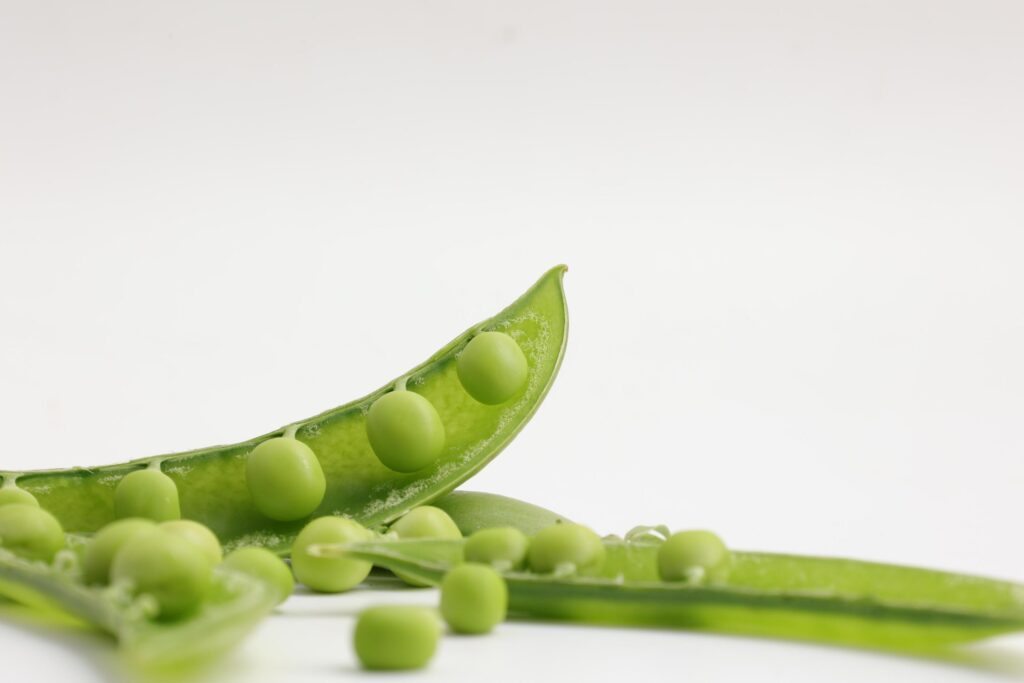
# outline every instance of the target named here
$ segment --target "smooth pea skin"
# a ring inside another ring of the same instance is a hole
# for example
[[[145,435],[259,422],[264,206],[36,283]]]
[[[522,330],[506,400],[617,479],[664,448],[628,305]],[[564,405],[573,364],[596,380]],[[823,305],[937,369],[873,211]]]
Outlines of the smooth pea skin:
[[[410,670],[424,667],[435,654],[440,634],[440,627],[435,616],[430,610],[420,607],[387,605],[368,608],[359,614],[354,633],[354,649],[363,667],[372,670]]]
[[[24,504],[39,507],[38,501],[32,494],[25,490],[11,486],[0,488],[0,506],[11,504]]]
[[[464,557],[467,562],[475,562],[492,566],[502,571],[521,568],[525,561],[529,546],[529,540],[523,532],[513,527],[500,527],[479,530],[468,537],[464,546]]]
[[[484,634],[489,632],[506,618],[508,603],[508,589],[504,580],[495,569],[488,565],[473,563],[465,563],[450,570],[443,578],[440,588],[441,593],[440,608],[443,617],[451,629],[457,633],[466,634]]]
[[[246,482],[254,504],[261,513],[271,519],[281,521],[292,521],[308,516],[320,505],[326,490],[326,480],[321,466],[313,450],[306,444],[294,438],[280,437],[266,440],[254,448],[247,458],[246,473]]]
[[[372,540],[373,534],[356,522],[346,518],[329,516],[319,518],[309,523],[298,535],[293,544],[291,553],[292,567],[296,580],[318,592],[335,593],[349,590],[363,581],[372,569],[372,563],[355,559],[314,557],[306,551],[311,545],[345,543]]]
[[[160,529],[166,533],[180,537],[195,545],[212,566],[219,564],[223,558],[223,552],[219,540],[213,532],[205,526],[192,520],[172,520],[159,525]]]
[[[469,342],[457,359],[457,373],[461,383],[468,393],[476,400],[484,404],[493,405],[503,403],[517,395],[525,388],[528,377],[528,362],[520,347],[512,337],[504,333],[489,330],[478,335]]]
[[[692,530],[675,533],[664,542],[659,549],[657,559],[659,575],[663,581],[688,581],[699,582],[705,580],[716,581],[724,579],[728,572],[731,557],[730,552],[722,540],[713,532],[702,530]]]
[[[128,582],[136,594],[148,594],[156,600],[159,620],[173,620],[189,614],[198,608],[209,590],[212,580],[212,567],[202,551],[192,542],[157,528],[131,537],[114,556],[110,573],[111,583]]]
[[[64,532],[59,522],[53,515],[37,506],[19,503],[0,506],[0,545],[14,554],[24,559],[51,562],[56,554],[65,544]]]
[[[400,539],[462,539],[462,534],[458,527],[449,515],[441,509],[431,506],[420,506],[408,512],[390,526],[389,531],[394,533]],[[430,584],[415,578],[401,571],[394,571],[395,575],[411,586],[426,587]]]
[[[136,518],[126,518],[109,523],[96,533],[83,550],[83,579],[88,584],[105,584],[109,583],[110,568],[114,557],[124,544],[137,535],[157,529],[156,523],[148,519]]]
[[[389,469],[399,472],[416,472],[435,462],[441,454],[445,444],[445,428],[437,411],[427,399],[414,392],[406,390],[396,390],[382,396],[373,403],[366,416],[367,437],[376,456]]]
[[[572,565],[577,572],[584,573],[597,568],[604,562],[605,551],[600,538],[594,531],[582,525],[571,523],[553,525],[542,530],[531,539],[527,557],[530,570],[539,573],[551,573],[564,566]]]
[[[272,552],[264,548],[258,547],[243,547],[230,553],[223,559],[223,566],[250,576],[262,581],[270,586],[277,596],[278,605],[293,593],[294,587],[294,581],[291,570],[283,560]]]
[[[147,468],[133,472],[125,476],[117,485],[114,496],[114,512],[117,519],[133,517],[150,519],[159,522],[181,518],[179,498],[177,488],[173,480],[158,469]]]

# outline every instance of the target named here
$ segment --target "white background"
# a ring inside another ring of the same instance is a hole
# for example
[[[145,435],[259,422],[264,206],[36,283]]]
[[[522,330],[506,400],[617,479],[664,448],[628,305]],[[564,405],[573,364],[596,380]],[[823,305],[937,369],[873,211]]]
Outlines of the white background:
[[[99,464],[249,437],[362,395],[414,365],[463,329],[504,307],[551,265],[565,261],[572,333],[560,378],[534,421],[470,487],[526,498],[611,533],[645,522],[716,529],[733,547],[856,556],[1023,579],[1024,401],[1024,6],[1016,2],[297,2],[0,1],[0,467],[7,469]],[[1024,671],[1024,638],[998,640],[958,665],[803,645],[685,633],[511,624],[489,639],[447,639],[425,680],[594,680],[637,676],[646,680],[973,681]],[[329,681],[357,675],[348,644],[352,612],[379,599],[435,601],[428,592],[293,598],[216,675],[228,681]],[[1,623],[5,678],[104,681],[114,675],[105,642]]]

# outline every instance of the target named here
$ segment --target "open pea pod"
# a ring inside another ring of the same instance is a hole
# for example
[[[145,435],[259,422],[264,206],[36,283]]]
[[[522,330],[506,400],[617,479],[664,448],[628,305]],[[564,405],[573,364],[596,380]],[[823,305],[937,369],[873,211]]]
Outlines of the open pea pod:
[[[552,269],[521,297],[497,315],[474,326],[397,380],[362,398],[288,427],[287,432],[313,449],[326,477],[326,494],[312,514],[296,521],[275,521],[261,514],[253,503],[246,482],[246,455],[267,439],[286,435],[286,427],[242,443],[129,461],[124,464],[56,470],[0,472],[4,486],[14,485],[29,492],[71,532],[94,532],[114,519],[114,488],[129,472],[157,466],[176,483],[182,517],[199,521],[214,531],[227,548],[257,544],[284,553],[309,517],[342,514],[370,527],[385,524],[412,508],[443,496],[477,472],[507,445],[535,412],[556,377],[566,344],[567,315],[562,283],[564,265]],[[446,437],[440,457],[430,465],[409,474],[388,470],[375,455],[366,434],[366,414],[373,403],[399,383],[428,400],[440,416]],[[518,343],[528,363],[525,389],[509,401],[493,406],[476,401],[460,383],[455,359],[475,335],[485,331],[503,331]]]
[[[598,624],[670,627],[735,634],[799,639],[909,652],[924,652],[1024,629],[1024,585],[968,575],[901,566],[842,559],[736,551],[726,580],[706,585],[659,581],[657,569],[658,543],[649,541],[629,542],[609,537],[603,541],[607,557],[602,567],[586,576],[565,576],[504,572],[509,591],[509,612],[515,616]],[[356,557],[436,585],[448,569],[462,561],[462,541],[393,540],[318,547],[313,552]]]

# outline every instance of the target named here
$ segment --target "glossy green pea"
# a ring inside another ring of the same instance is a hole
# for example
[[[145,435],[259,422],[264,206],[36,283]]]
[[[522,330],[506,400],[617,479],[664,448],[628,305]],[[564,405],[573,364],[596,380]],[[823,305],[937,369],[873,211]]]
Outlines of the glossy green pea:
[[[441,595],[440,608],[442,616],[453,631],[464,634],[483,634],[489,632],[506,618],[508,603],[508,589],[504,579],[490,565],[467,563],[455,567],[446,573],[440,585]]]
[[[105,584],[109,582],[110,568],[116,554],[129,540],[139,534],[156,529],[156,523],[148,519],[136,518],[125,518],[106,525],[87,543],[83,552],[83,579],[88,584]]]
[[[305,443],[289,437],[279,437],[266,440],[254,448],[247,458],[246,471],[247,485],[255,506],[265,516],[278,521],[292,521],[308,516],[320,505],[326,490],[326,480],[321,466],[313,450]]]
[[[0,506],[11,504],[24,504],[39,507],[37,499],[30,493],[22,489],[11,486],[0,488]]]
[[[442,453],[445,443],[445,429],[437,410],[426,398],[414,392],[406,390],[396,390],[383,395],[372,404],[366,416],[366,432],[371,446],[378,459],[389,469],[399,472],[416,472],[435,462]]]
[[[549,573],[570,565],[577,571],[583,573],[599,567],[604,561],[605,551],[600,538],[594,531],[582,525],[571,523],[553,525],[540,531],[531,539],[527,557],[529,566],[532,571],[540,573]]]
[[[418,607],[389,605],[372,607],[359,614],[354,633],[354,649],[363,667],[372,670],[410,670],[424,667],[435,654],[440,634],[440,628],[437,619],[429,609]]]
[[[128,583],[137,595],[146,594],[154,598],[158,606],[157,617],[162,620],[173,620],[194,612],[200,605],[208,592],[212,581],[212,568],[207,558],[195,544],[181,537],[166,532],[158,528],[131,537],[114,556],[110,571],[111,581]]]
[[[499,527],[479,530],[468,537],[464,546],[464,554],[466,562],[474,562],[490,565],[502,571],[521,568],[524,564],[529,546],[529,540],[523,532],[513,527]]]
[[[51,562],[56,554],[65,544],[64,532],[59,522],[53,515],[37,506],[19,503],[12,503],[0,507],[0,545],[14,554],[25,559]]]
[[[727,574],[730,561],[730,552],[722,540],[713,532],[702,530],[690,530],[676,533],[669,537],[659,548],[657,558],[659,576],[666,581],[686,581],[700,582],[706,579],[713,581],[721,580]]]
[[[462,539],[462,534],[458,527],[448,514],[441,509],[431,506],[420,506],[408,512],[391,525],[389,531],[394,533],[400,539],[430,538],[435,539]],[[409,585],[423,587],[431,585],[402,572],[396,570],[395,574]]]
[[[329,516],[319,518],[310,522],[298,535],[292,547],[291,555],[292,567],[296,580],[318,592],[334,593],[349,590],[364,580],[372,568],[372,564],[368,562],[344,558],[334,558],[314,557],[308,553],[308,548],[315,544],[345,543],[372,540],[373,534],[358,523],[349,519]]]
[[[502,332],[488,331],[477,335],[469,342],[457,359],[457,374],[464,388],[473,398],[482,403],[492,405],[503,403],[517,395],[525,388],[528,377],[528,362],[520,347],[512,337]]]
[[[117,519],[133,517],[144,518],[159,522],[181,518],[180,506],[177,488],[173,480],[158,469],[149,468],[132,472],[124,477],[117,485],[114,495],[114,512]]]
[[[243,547],[230,553],[223,559],[223,565],[239,572],[246,574],[262,581],[269,585],[276,594],[278,605],[291,595],[294,589],[294,581],[291,570],[282,559],[267,549],[258,547]]]
[[[217,537],[208,527],[191,520],[171,520],[160,524],[159,528],[166,533],[183,538],[194,545],[203,555],[212,566],[219,564],[223,558],[223,550]]]

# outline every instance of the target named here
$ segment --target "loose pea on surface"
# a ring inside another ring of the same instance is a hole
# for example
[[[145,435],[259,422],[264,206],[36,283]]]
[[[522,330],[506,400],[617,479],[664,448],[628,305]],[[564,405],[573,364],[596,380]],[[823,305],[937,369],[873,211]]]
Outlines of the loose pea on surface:
[[[524,565],[530,541],[524,533],[513,527],[498,527],[479,530],[470,535],[467,539],[464,546],[464,557],[467,562],[474,562],[490,565],[500,570],[517,569]]]
[[[158,606],[158,619],[171,620],[187,615],[199,607],[210,588],[212,577],[212,567],[202,551],[192,542],[157,528],[131,537],[114,556],[110,572],[111,582],[129,582],[135,593],[152,595]]]
[[[512,337],[502,332],[488,331],[477,335],[469,342],[457,359],[457,373],[461,383],[468,393],[479,402],[490,405],[503,403],[520,393],[526,385],[528,376],[528,362],[520,347]]]
[[[223,565],[237,571],[248,575],[265,582],[272,588],[277,595],[279,604],[292,594],[294,587],[294,581],[291,570],[283,560],[272,552],[264,548],[258,547],[243,547],[230,553],[223,559]]]
[[[150,519],[159,522],[181,518],[177,487],[172,479],[157,469],[148,468],[132,472],[124,477],[117,485],[114,496],[114,507],[115,517],[119,519],[133,517]]]
[[[280,437],[269,439],[257,445],[247,457],[246,480],[254,504],[263,515],[278,521],[292,521],[308,516],[320,505],[326,490],[326,480],[320,463],[312,449],[304,443],[294,438]]]
[[[0,506],[11,504],[24,504],[39,507],[38,501],[32,494],[25,490],[11,486],[0,488]]]
[[[0,506],[0,545],[14,554],[25,559],[51,562],[56,554],[65,544],[65,536],[60,523],[53,515],[39,507],[20,503],[14,503]]]
[[[340,517],[327,516],[313,520],[303,528],[294,541],[291,553],[292,567],[296,580],[318,592],[334,593],[349,590],[364,580],[372,568],[372,563],[343,557],[337,558],[314,557],[307,552],[308,547],[317,544],[346,543],[372,540],[373,534],[355,521]]]
[[[706,579],[714,581],[723,579],[727,573],[731,557],[729,550],[721,539],[713,532],[702,530],[693,530],[674,533],[659,547],[657,559],[659,575],[664,581],[680,581],[684,580],[698,582]]]
[[[430,610],[420,607],[387,605],[374,607],[365,610],[359,615],[354,632],[354,649],[363,667],[372,670],[405,670],[423,668],[435,654],[440,634],[438,620]]]
[[[406,390],[396,390],[382,396],[373,403],[366,416],[367,437],[376,456],[386,467],[399,472],[412,472],[420,470],[436,461],[441,454],[445,444],[445,429],[437,410],[426,398],[414,392]]]
[[[440,587],[441,594],[440,609],[443,617],[453,631],[464,634],[483,634],[489,632],[506,618],[508,602],[508,589],[504,580],[492,566],[476,563],[467,563],[457,566],[446,573]]]
[[[96,533],[86,545],[83,552],[83,579],[88,584],[105,584],[109,582],[110,568],[114,557],[124,544],[136,535],[156,529],[156,523],[151,520],[139,518],[125,518],[109,523]]]
[[[171,520],[159,525],[160,529],[167,533],[183,538],[196,546],[213,567],[223,560],[223,551],[218,538],[209,528],[197,522],[190,520]]]
[[[550,573],[563,566],[572,565],[578,572],[585,572],[598,568],[604,561],[605,551],[600,538],[594,531],[582,525],[571,523],[553,525],[542,530],[531,539],[527,557],[529,566],[532,571],[540,573]]]

